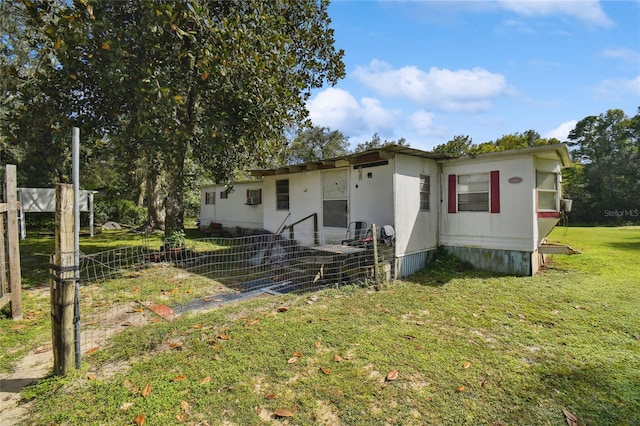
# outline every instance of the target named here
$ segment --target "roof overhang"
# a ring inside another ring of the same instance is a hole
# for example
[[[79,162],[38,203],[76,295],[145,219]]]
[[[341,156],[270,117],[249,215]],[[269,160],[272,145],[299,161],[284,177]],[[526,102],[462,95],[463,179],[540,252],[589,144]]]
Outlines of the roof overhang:
[[[318,170],[330,169],[351,166],[355,166],[379,162],[393,158],[396,154],[400,154],[436,160],[446,159],[452,157],[438,153],[434,153],[398,145],[388,145],[383,147],[320,161],[290,165],[272,169],[257,169],[249,171],[252,176],[268,176]]]
[[[571,167],[571,161],[567,145],[563,143],[559,144],[545,145],[493,152],[484,153],[475,155],[468,155],[456,158],[444,159],[440,161],[453,162],[467,162],[476,160],[488,160],[521,156],[533,156],[539,158],[554,160],[560,160],[562,167]]]

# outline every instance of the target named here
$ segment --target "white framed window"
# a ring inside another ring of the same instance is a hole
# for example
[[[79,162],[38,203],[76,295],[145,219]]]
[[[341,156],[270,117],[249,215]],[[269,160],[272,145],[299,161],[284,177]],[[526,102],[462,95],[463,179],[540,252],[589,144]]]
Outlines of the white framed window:
[[[489,201],[490,191],[490,184],[489,173],[474,173],[476,174],[457,175],[457,211],[488,212],[490,206]]]
[[[420,210],[430,210],[430,176],[424,175],[420,175]]]
[[[215,203],[215,191],[211,192],[205,192],[205,205],[214,205]]]
[[[280,180],[276,180],[276,210],[289,210],[289,203],[290,199],[289,194],[289,179],[284,179]]]
[[[537,204],[537,211],[551,211],[555,212],[559,211],[558,173],[550,172],[536,171]]]

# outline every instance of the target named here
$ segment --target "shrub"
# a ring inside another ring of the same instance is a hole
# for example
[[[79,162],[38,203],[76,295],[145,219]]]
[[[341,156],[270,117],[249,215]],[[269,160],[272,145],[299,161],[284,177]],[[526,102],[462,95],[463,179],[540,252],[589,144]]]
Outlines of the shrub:
[[[137,206],[132,200],[114,199],[104,199],[102,200],[97,200],[94,209],[94,216],[96,220],[103,223],[110,220],[116,222],[133,226],[141,226],[147,221],[147,210],[145,207]]]

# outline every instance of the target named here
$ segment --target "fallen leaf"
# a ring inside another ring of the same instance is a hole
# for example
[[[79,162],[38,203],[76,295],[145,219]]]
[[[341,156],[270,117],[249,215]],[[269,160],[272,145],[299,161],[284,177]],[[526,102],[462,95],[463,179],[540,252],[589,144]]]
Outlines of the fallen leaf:
[[[95,348],[88,349],[85,353],[86,355],[90,355],[90,354],[94,353],[99,350],[99,347],[93,347]],[[35,352],[38,353],[40,352]]]
[[[10,330],[18,330],[23,329],[27,327],[26,324],[16,324],[12,326],[11,325]]]
[[[322,347],[322,343],[320,341],[316,341],[315,344],[316,349],[320,349]]]
[[[480,387],[482,388],[484,387],[486,383],[486,379],[482,379],[480,382]]]
[[[170,343],[169,346],[171,348],[181,348],[183,344],[179,342],[172,342],[174,343]]]
[[[462,366],[463,369],[468,369],[470,366],[471,365],[470,362],[466,361],[468,362],[464,362]]]
[[[137,426],[141,426],[144,425],[145,421],[145,416],[146,415],[142,414],[135,417],[134,421]]]
[[[325,367],[321,367],[320,369],[325,375],[329,375],[330,373],[330,369],[329,369]]]
[[[198,324],[194,324],[192,327],[192,328],[197,329],[201,329],[203,328],[203,324],[199,323]]]
[[[134,403],[129,402],[125,402],[127,403],[123,403],[120,407],[120,410],[125,411],[129,409],[130,407],[134,405]]]
[[[277,312],[285,312],[289,310],[289,308],[287,307],[279,307],[278,309],[277,307]]]
[[[553,314],[555,315],[559,313],[559,310],[553,310],[552,309],[551,314]]]
[[[526,320],[526,317],[524,315],[520,314],[518,314],[518,316],[521,320],[525,321],[523,320]]]
[[[219,350],[223,348],[223,346],[219,345],[212,345],[211,348],[215,350]]]
[[[297,362],[298,358],[297,357],[293,357],[289,359],[288,358],[287,364],[293,364]]]
[[[144,309],[139,307],[135,309],[135,312],[140,313],[144,312]]]
[[[204,378],[200,381],[200,385],[203,385],[209,383],[211,381],[211,377],[209,376],[208,376]]]
[[[125,380],[123,383],[124,387],[128,390],[131,391],[134,387],[134,386],[129,380]]]
[[[274,411],[274,414],[279,417],[292,417],[293,415],[293,413],[288,409],[283,408],[279,408]]]
[[[39,348],[35,352],[35,354],[39,354],[47,352],[52,350],[52,348],[47,346]],[[87,354],[91,353],[87,351]],[[97,350],[97,348],[93,348],[96,350]]]
[[[124,321],[121,325],[126,327],[134,325],[131,322],[127,321],[125,323]]]
[[[398,377],[398,371],[394,369],[390,371],[389,371],[386,377],[387,382],[388,381],[392,381],[397,379]]]
[[[142,396],[145,397],[149,396],[151,392],[151,385],[149,384],[147,384],[143,389],[141,393]]]
[[[335,354],[333,358],[333,361],[336,362],[341,362],[345,360],[341,355],[337,354]]]
[[[96,380],[97,378],[97,374],[93,372],[89,372],[86,377],[87,377],[88,380]]]
[[[404,338],[408,340],[412,340],[416,339],[416,337],[411,335],[403,335]]]
[[[296,352],[298,351],[294,352],[293,351],[293,355],[296,357],[301,357],[304,355],[300,352]]]
[[[262,409],[260,405],[259,405],[255,407],[256,414],[260,415],[259,414],[261,413]]]
[[[458,386],[455,390],[455,392],[459,392],[458,393],[463,391],[466,388],[462,385]]]
[[[207,79],[209,75],[210,74],[206,71],[205,71],[201,74],[201,78],[204,82],[204,80],[208,80]]]
[[[577,305],[573,307],[578,310],[582,310],[586,309],[584,307],[580,305]]]
[[[249,326],[257,325],[259,322],[259,320],[257,319],[254,320],[248,323]]]
[[[425,401],[430,402],[434,401],[433,400],[433,398],[431,397],[427,397],[426,396]]]
[[[270,394],[266,396],[267,399],[272,400],[276,399],[277,396],[274,394]]]
[[[175,382],[185,380],[186,378],[187,377],[183,375],[179,375],[172,378],[171,381]]]
[[[568,426],[578,426],[579,424],[578,418],[571,412],[563,408],[563,412],[565,416]]]
[[[110,50],[110,46],[109,42],[105,41],[103,41],[101,46],[103,50]],[[143,418],[143,423],[144,421],[144,416]]]
[[[218,338],[222,340],[229,340],[229,336],[225,334],[221,334],[217,336],[219,337]]]
[[[183,411],[187,413],[190,413],[191,406],[190,405],[187,401],[183,400],[182,400],[180,404]]]

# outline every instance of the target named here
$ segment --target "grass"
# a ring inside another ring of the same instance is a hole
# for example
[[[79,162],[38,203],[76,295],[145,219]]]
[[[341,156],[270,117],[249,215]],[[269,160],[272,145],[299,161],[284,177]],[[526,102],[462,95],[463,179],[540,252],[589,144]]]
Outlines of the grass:
[[[51,378],[27,389],[23,395],[34,401],[35,412],[28,424],[129,424],[144,414],[147,424],[221,424],[256,425],[268,422],[296,424],[526,424],[565,425],[563,409],[575,414],[583,424],[640,424],[640,279],[640,228],[571,228],[554,230],[549,241],[568,244],[584,253],[576,256],[555,256],[542,274],[521,278],[494,275],[474,270],[442,253],[429,269],[376,290],[354,286],[308,294],[255,299],[199,315],[185,315],[170,323],[159,323],[131,329],[114,337],[108,346],[85,358],[83,369],[63,379]],[[292,418],[275,416],[277,409],[287,409]],[[385,380],[391,370],[399,372],[396,380]],[[5,320],[0,325],[6,333]]]

